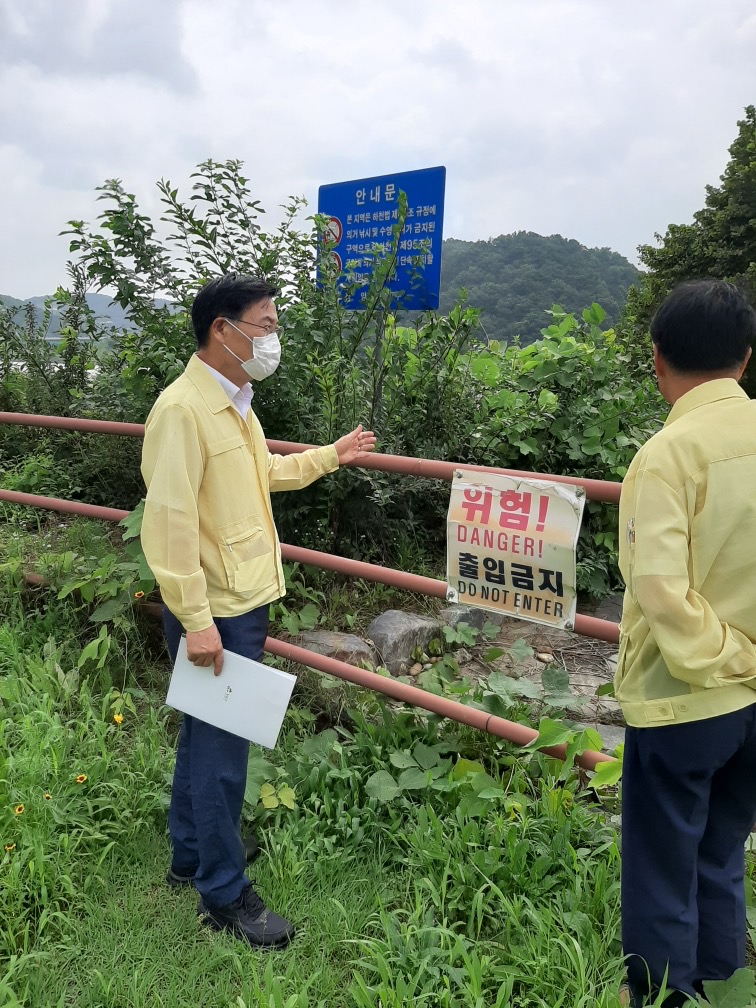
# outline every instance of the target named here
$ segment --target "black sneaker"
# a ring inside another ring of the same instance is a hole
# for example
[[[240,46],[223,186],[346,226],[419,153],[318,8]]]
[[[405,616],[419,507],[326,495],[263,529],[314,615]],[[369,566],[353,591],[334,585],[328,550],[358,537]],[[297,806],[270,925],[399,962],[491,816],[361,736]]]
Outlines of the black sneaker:
[[[198,903],[197,912],[203,923],[217,931],[225,930],[256,948],[280,949],[286,947],[292,940],[295,933],[293,925],[284,918],[269,910],[249,883],[242,891],[238,899],[230,904],[220,907],[208,907],[201,898]]]
[[[178,888],[192,885],[195,872],[177,871],[171,866],[168,870],[165,877],[165,884],[172,888]],[[254,861],[260,852],[256,833],[252,833],[242,838],[245,850],[246,863],[248,864]]]

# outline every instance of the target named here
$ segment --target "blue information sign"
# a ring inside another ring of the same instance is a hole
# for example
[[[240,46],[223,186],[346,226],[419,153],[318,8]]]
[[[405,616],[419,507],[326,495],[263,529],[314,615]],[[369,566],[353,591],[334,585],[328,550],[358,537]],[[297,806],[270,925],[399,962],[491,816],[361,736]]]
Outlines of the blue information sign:
[[[396,296],[396,303],[407,310],[436,309],[439,301],[443,215],[446,170],[444,166],[325,185],[319,187],[318,212],[329,218],[328,239],[334,243],[331,254],[344,280],[357,283],[358,287],[345,301],[345,308],[364,309],[368,282],[375,255],[389,252],[392,240],[392,227],[398,223],[398,201],[400,190],[407,195],[407,217],[399,238],[395,264],[387,286]]]

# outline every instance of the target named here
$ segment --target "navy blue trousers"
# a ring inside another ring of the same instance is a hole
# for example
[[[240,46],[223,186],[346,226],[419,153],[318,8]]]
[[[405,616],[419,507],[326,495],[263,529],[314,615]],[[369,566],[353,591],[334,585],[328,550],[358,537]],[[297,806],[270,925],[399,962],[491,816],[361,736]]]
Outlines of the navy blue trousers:
[[[700,992],[702,980],[726,979],[745,963],[744,845],[756,820],[756,703],[744,709],[703,721],[650,728],[627,728],[624,752],[622,787],[622,936],[631,989],[636,999],[659,988],[667,972],[667,988],[673,990],[666,1005],[685,1004],[685,996]]]
[[[249,741],[184,714],[179,735],[168,820],[172,849],[172,868],[179,874],[194,875],[194,884],[207,906],[222,906],[234,901],[247,883],[245,872],[246,858],[240,831],[240,819],[246,783]],[[239,616],[214,619],[224,648],[255,660],[260,660],[268,627],[268,605]],[[175,660],[184,627],[164,606],[163,625],[171,661]],[[212,667],[206,673],[212,675]]]

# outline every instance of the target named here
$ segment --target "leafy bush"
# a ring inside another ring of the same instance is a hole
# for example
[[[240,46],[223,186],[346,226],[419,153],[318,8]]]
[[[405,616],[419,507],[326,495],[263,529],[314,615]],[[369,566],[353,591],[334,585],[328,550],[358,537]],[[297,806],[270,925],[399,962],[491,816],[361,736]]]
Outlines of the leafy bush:
[[[360,422],[376,430],[382,451],[412,456],[602,478],[621,478],[636,447],[656,428],[662,408],[646,368],[613,330],[600,329],[606,313],[595,303],[578,318],[555,306],[543,339],[525,348],[485,342],[476,310],[455,305],[445,317],[430,311],[402,319],[385,287],[403,222],[401,207],[390,253],[376,257],[363,311],[346,311],[339,300],[335,277],[321,261],[320,283],[314,273],[323,244],[322,221],[316,216],[308,232],[294,227],[304,201],[289,200],[280,227],[265,231],[239,162],[204,162],[196,170],[188,203],[166,179],[158,183],[163,213],[156,224],[140,212],[134,197],[115,179],[100,187],[104,208],[96,223],[69,222],[75,290],[57,295],[72,322],[61,346],[59,371],[52,367],[49,347],[44,340],[13,337],[26,369],[21,377],[6,363],[0,386],[11,407],[142,422],[160,390],[180,373],[194,346],[187,311],[200,284],[226,270],[259,273],[281,286],[283,360],[275,378],[256,389],[255,408],[270,438],[327,444]],[[282,540],[400,566],[441,566],[448,488],[435,480],[393,476],[368,469],[348,469],[297,494],[275,494],[274,506]],[[141,495],[138,443],[125,438],[52,435],[43,447],[67,468],[65,489],[93,502],[133,508]],[[580,543],[579,586],[599,595],[614,587],[615,515],[590,507]],[[111,291],[128,319],[124,328],[102,332],[82,307],[84,284]],[[27,436],[10,441],[5,431],[0,450],[12,464],[30,452]]]

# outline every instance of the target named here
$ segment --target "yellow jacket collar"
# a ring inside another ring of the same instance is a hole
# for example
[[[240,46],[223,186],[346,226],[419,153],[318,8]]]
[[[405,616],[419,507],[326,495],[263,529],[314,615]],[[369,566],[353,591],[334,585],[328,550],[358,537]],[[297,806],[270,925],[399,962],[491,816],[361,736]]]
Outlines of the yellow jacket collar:
[[[193,354],[187,364],[185,371],[186,376],[195,386],[202,397],[211,413],[216,414],[229,407],[233,408],[231,401],[225,391],[207,368],[197,356]]]
[[[730,398],[748,398],[747,393],[743,390],[735,379],[727,378],[706,381],[687,392],[676,401],[665,422],[664,427],[695,409],[713,402]]]

